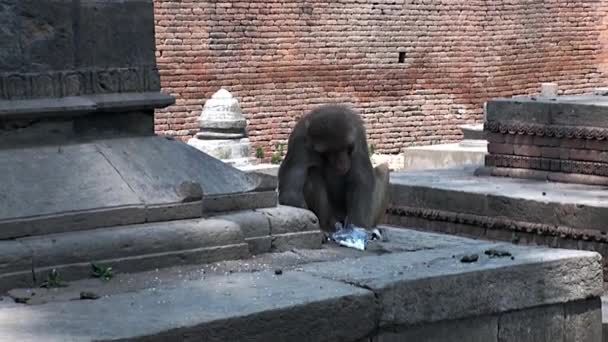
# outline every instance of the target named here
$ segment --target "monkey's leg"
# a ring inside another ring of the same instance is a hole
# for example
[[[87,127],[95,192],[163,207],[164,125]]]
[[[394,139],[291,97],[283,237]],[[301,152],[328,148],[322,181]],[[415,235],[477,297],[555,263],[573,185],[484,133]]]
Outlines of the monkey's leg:
[[[304,188],[304,195],[308,209],[312,211],[318,218],[321,229],[328,232],[331,232],[335,230],[335,226],[336,220],[328,193],[327,185],[321,172],[318,169],[314,168],[309,171]]]
[[[383,164],[373,168],[369,167],[369,172],[359,174],[357,179],[348,187],[346,199],[348,206],[347,210],[348,214],[348,221],[357,226],[369,229],[375,227],[382,219],[388,205],[389,185],[389,173],[388,165]]]
[[[390,172],[388,164],[384,163],[375,167],[374,170],[375,185],[371,200],[372,206],[373,226],[377,226],[380,223],[384,216],[388,207],[389,199]]]

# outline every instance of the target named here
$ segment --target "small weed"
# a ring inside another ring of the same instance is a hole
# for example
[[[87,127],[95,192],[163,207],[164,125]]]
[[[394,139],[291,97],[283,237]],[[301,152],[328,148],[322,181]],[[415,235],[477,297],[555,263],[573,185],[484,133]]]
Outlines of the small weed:
[[[282,162],[284,155],[284,145],[286,144],[281,143],[277,143],[275,146],[275,152],[272,154],[271,159],[271,163],[274,164],[279,164]]]
[[[56,269],[52,269],[48,275],[47,278],[41,285],[42,288],[54,288],[65,287],[67,286],[61,278],[58,271]]]
[[[110,280],[113,276],[112,269],[112,267],[108,267],[99,265],[93,263],[91,264],[92,268],[92,276],[100,279],[106,281]]]
[[[255,154],[256,158],[261,159],[263,159],[265,155],[264,156],[264,151],[262,147],[257,147],[256,150]]]

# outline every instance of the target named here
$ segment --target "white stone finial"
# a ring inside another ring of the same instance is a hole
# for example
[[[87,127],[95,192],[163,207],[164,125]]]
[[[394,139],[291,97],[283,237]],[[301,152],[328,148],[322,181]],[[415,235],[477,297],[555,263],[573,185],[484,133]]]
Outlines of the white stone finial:
[[[211,98],[214,99],[233,99],[233,97],[231,93],[227,90],[223,88],[222,88],[213,94]]]

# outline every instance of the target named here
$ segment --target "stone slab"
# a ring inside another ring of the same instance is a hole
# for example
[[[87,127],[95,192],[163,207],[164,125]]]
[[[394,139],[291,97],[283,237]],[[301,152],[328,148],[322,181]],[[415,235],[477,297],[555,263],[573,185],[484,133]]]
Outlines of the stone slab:
[[[136,340],[182,340],[229,341],[238,336],[247,336],[247,341],[352,341],[372,333],[379,313],[372,292],[348,285],[295,272],[277,276],[270,273],[236,274],[226,277],[214,278],[186,283],[178,288],[165,288],[124,294],[98,300],[92,303],[88,301],[76,301],[48,304],[40,306],[9,307],[0,310],[0,336],[12,341],[106,341],[122,339]]]
[[[5,289],[13,287],[23,282],[24,277],[44,279],[50,269],[55,268],[63,272],[67,280],[84,278],[90,275],[90,262],[109,264],[121,272],[137,271],[180,264],[211,262],[228,259],[237,259],[249,256],[248,249],[239,226],[233,222],[215,219],[188,220],[143,224],[66,233],[54,234],[18,239],[10,241],[0,241],[5,245],[0,256],[0,278],[4,279],[1,283],[0,288]]]
[[[464,147],[457,143],[455,144],[445,144],[425,146],[419,146],[406,148],[403,153],[404,161],[403,170],[409,170],[442,169],[460,166],[480,166],[484,164],[484,158],[487,152],[486,146],[476,147]]]
[[[16,290],[10,292],[12,297],[29,296],[31,305],[0,305],[0,336],[17,341],[143,340],[148,341],[229,341],[233,340],[270,341],[432,341],[478,340],[495,342],[525,341],[526,336],[557,337],[552,340],[534,340],[544,342],[565,341],[587,342],[598,341],[597,331],[602,331],[598,297],[603,292],[597,253],[526,247],[478,241],[448,236],[440,240],[435,233],[423,238],[424,233],[404,229],[393,234],[393,242],[422,239],[419,249],[408,252],[392,252],[388,247],[385,252],[359,251],[346,248],[330,247],[320,250],[297,250],[284,253],[263,255],[253,259],[148,271],[143,274],[119,274],[109,282],[89,279],[72,283],[67,288]],[[489,247],[510,251],[515,258],[489,258],[482,252]],[[102,297],[94,301],[78,300],[80,291],[92,291]],[[477,262],[461,263],[460,256],[475,252],[481,254]],[[393,227],[381,227],[389,233],[393,232]],[[563,324],[553,324],[552,317]]]
[[[381,331],[377,337],[368,342],[405,342],[409,341],[416,342],[453,342],[457,341],[476,342],[497,342],[498,328],[498,319],[494,316],[487,316],[457,320],[447,321],[404,328],[402,331]]]
[[[608,218],[608,198],[605,187],[577,184],[538,182],[533,180],[496,177],[474,177],[474,169],[466,167],[446,170],[431,170],[416,172],[399,172],[391,173],[391,206],[404,206],[415,208],[449,211],[447,212],[503,218],[524,222],[528,222],[606,232],[605,222]]]
[[[608,123],[605,119],[608,108],[608,100],[607,96],[587,95],[580,96],[569,96],[559,97],[555,100],[550,99],[527,97],[495,99],[487,102],[486,109],[486,120],[498,122],[523,122],[531,124],[570,126],[583,126],[604,128],[608,128]]]
[[[137,137],[131,138],[106,140],[97,143],[100,151],[118,171],[133,190],[149,204],[157,204],[165,202],[177,202],[182,199],[176,194],[175,188],[182,182],[195,182],[201,185],[204,195],[226,194],[253,191],[256,185],[255,179],[247,174],[227,165],[216,159],[189,146],[181,141],[159,137]]]
[[[413,253],[398,253],[332,262],[306,265],[303,270],[322,277],[352,284],[374,291],[383,307],[380,326],[412,325],[473,316],[489,315],[506,311],[578,300],[600,296],[603,290],[601,258],[598,253],[566,250],[521,247],[508,244],[489,244],[424,251]],[[509,251],[514,258],[491,258],[483,253],[491,248]],[[459,261],[465,254],[478,254],[478,262],[466,263]],[[537,287],[542,283],[542,291]]]
[[[0,185],[0,239],[90,229],[109,226],[199,217],[205,212],[231,211],[277,206],[276,181],[273,177],[246,173],[225,164],[181,142],[156,136],[104,139],[89,143],[10,149],[0,149],[0,171],[4,175]],[[196,203],[179,191],[184,183],[201,185],[203,202]]]
[[[271,235],[277,235],[287,233],[302,232],[320,230],[317,217],[311,211],[299,208],[281,205],[275,208],[259,209],[257,211],[264,214],[269,221]]]

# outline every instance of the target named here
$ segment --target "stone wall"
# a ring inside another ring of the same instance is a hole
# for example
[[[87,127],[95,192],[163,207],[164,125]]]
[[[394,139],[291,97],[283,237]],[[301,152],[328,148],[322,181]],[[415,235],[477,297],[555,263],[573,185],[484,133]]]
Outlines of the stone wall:
[[[249,122],[249,132],[253,145],[265,147],[267,157],[277,141],[285,141],[295,120],[313,106],[328,101],[339,101],[353,104],[365,117],[370,141],[379,153],[396,153],[406,146],[449,142],[460,138],[459,124],[482,121],[482,104],[487,98],[538,92],[539,82],[556,82],[565,94],[579,93],[605,84],[608,61],[607,0],[519,0],[515,1],[425,0],[300,0],[241,1],[155,0],[157,53],[163,88],[177,97],[177,104],[156,114],[156,129],[159,133],[175,135],[185,139],[197,132],[196,118],[204,101],[223,85],[238,99]]]

